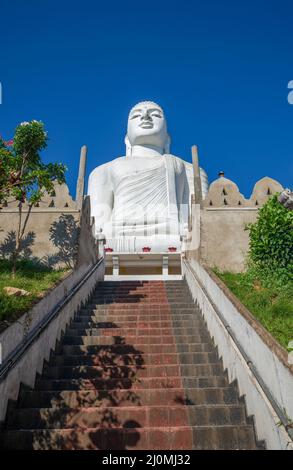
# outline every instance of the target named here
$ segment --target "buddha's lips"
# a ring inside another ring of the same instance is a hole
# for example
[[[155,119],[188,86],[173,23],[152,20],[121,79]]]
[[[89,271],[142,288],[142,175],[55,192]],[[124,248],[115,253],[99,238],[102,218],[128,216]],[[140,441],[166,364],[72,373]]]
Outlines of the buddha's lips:
[[[153,128],[153,124],[151,123],[143,123],[139,125],[141,126],[139,127],[144,128]]]

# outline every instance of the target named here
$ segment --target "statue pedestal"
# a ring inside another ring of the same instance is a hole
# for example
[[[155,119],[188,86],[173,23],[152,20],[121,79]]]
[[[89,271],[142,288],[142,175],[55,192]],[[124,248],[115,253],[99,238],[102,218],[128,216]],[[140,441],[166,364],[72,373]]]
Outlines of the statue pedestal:
[[[181,252],[160,252],[162,253],[143,252],[143,251],[134,253],[124,252],[113,252],[105,252],[106,267],[105,280],[115,280],[146,279],[161,280],[182,279],[181,268]]]
[[[151,252],[156,253],[168,252],[172,249],[179,253],[181,252],[181,243],[179,235],[165,236],[167,235],[155,235],[151,236],[123,236],[112,238],[106,237],[105,249],[111,249],[115,252],[124,253],[139,253],[144,251],[145,249],[150,248]]]

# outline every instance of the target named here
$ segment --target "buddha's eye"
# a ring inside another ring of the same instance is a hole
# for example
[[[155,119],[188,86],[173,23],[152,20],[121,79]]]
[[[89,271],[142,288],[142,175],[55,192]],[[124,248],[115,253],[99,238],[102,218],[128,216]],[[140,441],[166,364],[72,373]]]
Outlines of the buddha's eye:
[[[159,113],[154,112],[153,114],[152,112],[152,116],[160,118],[162,118],[162,115]]]
[[[131,117],[131,119],[134,119],[139,117],[142,115],[139,113],[134,113]]]

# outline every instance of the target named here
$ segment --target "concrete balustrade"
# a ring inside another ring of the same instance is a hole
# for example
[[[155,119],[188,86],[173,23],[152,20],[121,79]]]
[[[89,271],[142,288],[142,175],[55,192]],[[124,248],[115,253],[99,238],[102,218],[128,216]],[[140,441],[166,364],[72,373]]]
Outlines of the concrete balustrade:
[[[255,369],[277,405],[290,424],[293,417],[293,382],[292,367],[289,363],[287,353],[237,299],[230,292],[213,273],[208,271],[194,259],[189,261],[184,260],[182,269],[194,299],[202,310],[208,329],[214,340],[229,376],[230,382],[237,379],[241,395],[245,395],[248,415],[254,415],[258,440],[265,440],[268,449],[293,449],[293,443],[263,390],[252,371],[251,366]],[[228,331],[232,333],[241,349],[247,355],[246,360]],[[250,368],[247,362],[247,356],[251,361]],[[216,313],[219,312],[222,319]]]
[[[80,288],[58,315],[50,322],[45,330],[31,346],[4,379],[0,383],[0,422],[5,419],[7,405],[9,400],[16,400],[18,396],[20,385],[23,384],[30,387],[34,387],[35,379],[37,374],[42,372],[44,361],[49,360],[50,354],[60,339],[66,327],[77,311],[86,303],[94,289],[98,281],[104,280],[104,260],[97,269]],[[0,342],[2,349],[2,365],[18,345],[25,340],[27,336],[33,329],[37,327],[46,316],[68,293],[76,284],[84,278],[89,270],[90,266],[84,264],[68,276],[55,288],[29,311],[0,334]]]

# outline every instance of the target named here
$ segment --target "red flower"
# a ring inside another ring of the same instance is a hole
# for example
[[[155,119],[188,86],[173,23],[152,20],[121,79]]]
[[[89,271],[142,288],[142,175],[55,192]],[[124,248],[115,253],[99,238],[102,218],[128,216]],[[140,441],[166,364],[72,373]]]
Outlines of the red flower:
[[[146,246],[142,248],[142,251],[145,252],[150,252],[151,250],[151,248]]]
[[[6,142],[0,134],[0,140],[3,140],[1,141],[5,144],[4,145],[8,147],[13,145],[14,143],[14,141],[12,139],[7,141]]]
[[[109,247],[107,247],[103,250],[106,252],[113,252],[113,249]]]
[[[171,252],[176,252],[177,250],[177,248],[172,246],[168,247],[168,250]]]

